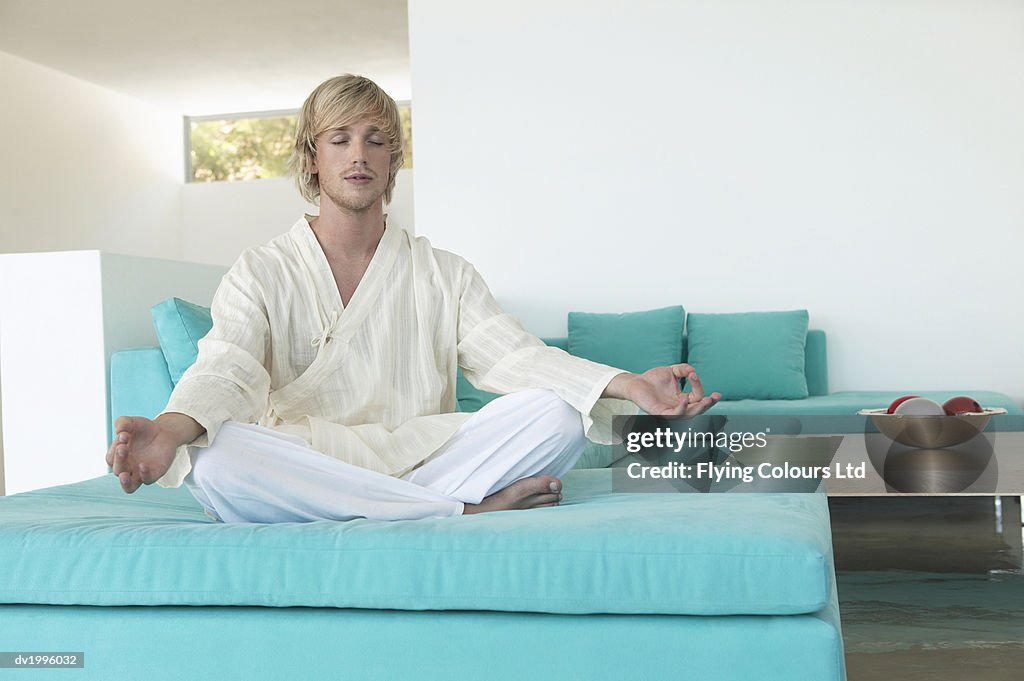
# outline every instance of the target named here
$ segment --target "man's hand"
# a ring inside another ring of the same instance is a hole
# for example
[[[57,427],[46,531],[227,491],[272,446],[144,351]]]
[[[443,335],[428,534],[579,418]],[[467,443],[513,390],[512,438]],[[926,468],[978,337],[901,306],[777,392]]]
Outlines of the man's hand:
[[[106,454],[106,461],[118,477],[123,490],[127,493],[133,493],[143,484],[151,484],[164,475],[172,463],[178,446],[192,441],[206,430],[193,419],[183,414],[164,414],[154,421],[147,418],[121,416],[116,420],[114,441]]]
[[[721,396],[716,392],[706,396],[700,380],[692,366],[684,363],[653,368],[641,374],[622,373],[612,379],[605,391],[603,396],[630,400],[648,414],[657,416],[690,418],[701,414],[720,400]],[[691,391],[687,393],[680,391],[679,380],[684,378],[688,381]]]

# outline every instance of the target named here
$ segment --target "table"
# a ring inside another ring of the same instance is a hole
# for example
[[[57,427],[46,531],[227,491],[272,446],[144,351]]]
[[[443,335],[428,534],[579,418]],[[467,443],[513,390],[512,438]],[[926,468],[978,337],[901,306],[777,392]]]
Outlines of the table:
[[[939,497],[984,496],[994,497],[996,532],[1010,548],[1010,554],[1019,568],[1024,568],[1024,513],[1022,507],[1024,492],[1024,432],[996,432],[980,434],[973,449],[976,455],[972,462],[971,447],[966,447],[966,456],[960,448],[941,450],[913,450],[896,446],[895,453],[908,462],[902,479],[897,475],[883,476],[876,464],[880,448],[889,444],[880,434],[845,434],[833,460],[841,468],[866,462],[864,478],[830,479],[825,484],[827,495],[837,497],[916,496]],[[977,445],[983,441],[991,445],[991,455],[986,458],[984,448]],[[872,448],[876,453],[872,462]]]
[[[831,497],[941,497],[980,496],[993,498],[996,529],[1018,567],[1024,567],[1022,500],[1024,493],[1024,418],[1017,416],[993,417],[985,431],[959,446],[942,449],[925,449],[903,446],[880,433],[863,417],[734,417],[672,422],[643,416],[624,424],[624,444],[616,447],[614,487],[621,492],[735,493],[802,492],[824,491]],[[728,439],[737,446],[696,444],[687,439],[694,433]]]

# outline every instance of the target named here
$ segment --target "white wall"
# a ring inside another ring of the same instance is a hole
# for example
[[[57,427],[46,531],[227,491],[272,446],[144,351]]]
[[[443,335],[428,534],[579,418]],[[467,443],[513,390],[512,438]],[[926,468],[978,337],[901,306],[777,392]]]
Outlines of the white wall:
[[[1024,316],[1019,314],[1022,288],[1017,269],[1024,242],[1024,80],[1023,4],[1014,2],[845,0],[622,1],[597,5],[581,0],[525,0],[497,5],[466,0],[409,1],[413,98],[416,103],[416,230],[476,263],[501,302],[539,334],[564,333],[567,310],[620,311],[683,303],[689,311],[729,311],[807,307],[814,327],[828,330],[832,389],[996,388],[1024,402]]]
[[[180,191],[183,174],[183,124],[180,116],[0,51],[0,83],[3,89],[3,104],[0,108],[0,129],[5,131],[3,155],[0,165],[0,253],[85,249],[104,249],[128,254],[174,258],[180,255]]]
[[[305,213],[318,214],[319,208],[306,203],[299,194],[293,179],[289,177],[240,182],[192,183],[184,186],[182,194],[182,256],[185,261],[226,265],[231,265],[244,249],[264,243],[285,232]],[[412,170],[399,170],[391,205],[387,209],[388,221],[414,232],[412,204],[413,187]]]

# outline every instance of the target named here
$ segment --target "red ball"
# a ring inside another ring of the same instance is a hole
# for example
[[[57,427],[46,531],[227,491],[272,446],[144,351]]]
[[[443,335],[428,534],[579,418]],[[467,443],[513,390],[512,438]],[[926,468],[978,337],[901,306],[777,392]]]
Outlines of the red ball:
[[[893,414],[898,406],[907,400],[920,397],[916,395],[905,395],[894,400],[889,406],[887,410],[887,414]]]
[[[944,412],[948,415],[959,415],[967,413],[978,413],[983,412],[982,408],[974,398],[967,396],[956,396],[946,401],[943,405]]]

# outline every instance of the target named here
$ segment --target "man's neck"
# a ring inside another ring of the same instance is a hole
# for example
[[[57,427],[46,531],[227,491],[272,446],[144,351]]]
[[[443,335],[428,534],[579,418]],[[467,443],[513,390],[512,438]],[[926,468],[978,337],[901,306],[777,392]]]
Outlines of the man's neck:
[[[371,259],[383,235],[385,227],[382,203],[378,203],[364,211],[347,211],[338,207],[328,200],[323,200],[321,204],[320,215],[310,221],[311,227],[329,261],[366,262]]]

